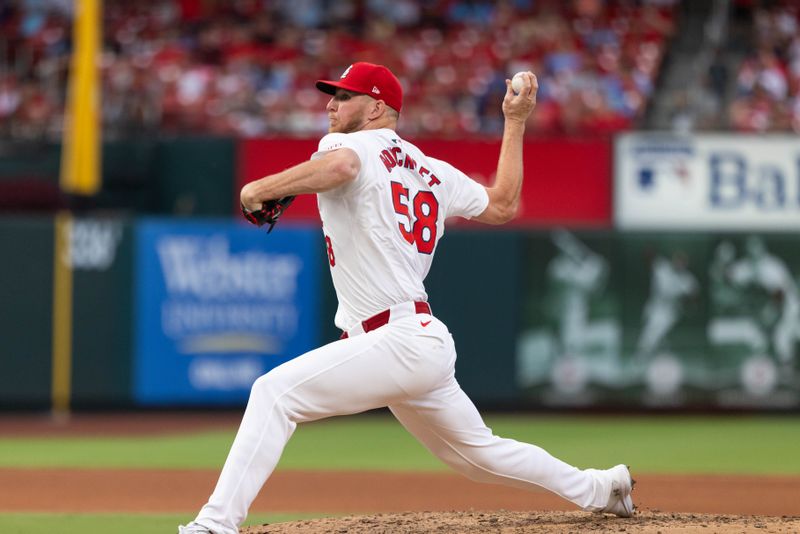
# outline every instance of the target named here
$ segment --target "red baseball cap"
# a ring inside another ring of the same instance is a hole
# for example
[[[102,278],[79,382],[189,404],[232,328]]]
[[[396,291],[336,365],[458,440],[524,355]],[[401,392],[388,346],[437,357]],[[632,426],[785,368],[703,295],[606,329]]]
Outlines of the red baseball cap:
[[[402,106],[403,91],[400,83],[396,76],[385,66],[364,62],[356,62],[349,66],[341,76],[339,81],[317,80],[316,87],[322,92],[333,95],[338,88],[370,96],[377,100],[382,100],[389,106],[399,112]]]

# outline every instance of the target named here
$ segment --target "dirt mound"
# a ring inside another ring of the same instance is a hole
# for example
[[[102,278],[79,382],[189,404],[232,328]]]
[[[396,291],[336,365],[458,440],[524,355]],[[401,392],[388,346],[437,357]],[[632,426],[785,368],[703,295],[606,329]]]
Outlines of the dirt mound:
[[[781,517],[670,513],[655,511],[644,511],[629,519],[622,519],[607,515],[578,512],[514,512],[499,511],[439,512],[413,512],[316,519],[256,526],[241,530],[242,534],[307,533],[427,534],[468,533],[565,533],[586,532],[599,533],[624,531],[648,534],[701,533],[709,534],[720,532],[755,533],[788,533],[800,531],[800,517]]]

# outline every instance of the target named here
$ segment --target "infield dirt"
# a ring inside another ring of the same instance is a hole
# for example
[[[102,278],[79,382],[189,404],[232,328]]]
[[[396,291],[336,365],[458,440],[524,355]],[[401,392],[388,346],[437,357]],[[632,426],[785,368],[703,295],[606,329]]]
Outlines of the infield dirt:
[[[415,512],[333,518],[258,526],[243,530],[241,534],[340,533],[400,534],[452,533],[494,533],[511,534],[536,532],[549,534],[580,533],[632,532],[646,534],[697,533],[792,533],[800,531],[800,518],[774,518],[700,514],[681,514],[646,511],[628,519],[574,512],[510,512],[506,511],[474,512]]]

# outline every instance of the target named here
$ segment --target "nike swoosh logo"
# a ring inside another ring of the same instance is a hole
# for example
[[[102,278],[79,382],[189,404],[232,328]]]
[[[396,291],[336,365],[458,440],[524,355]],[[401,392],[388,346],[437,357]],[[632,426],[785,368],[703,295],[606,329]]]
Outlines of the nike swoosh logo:
[[[431,322],[430,320],[426,322],[424,322],[420,321],[421,326],[424,327],[428,326]]]

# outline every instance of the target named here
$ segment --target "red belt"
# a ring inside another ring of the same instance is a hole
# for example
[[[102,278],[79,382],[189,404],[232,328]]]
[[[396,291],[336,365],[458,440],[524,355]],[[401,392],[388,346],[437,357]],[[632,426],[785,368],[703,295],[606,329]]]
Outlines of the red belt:
[[[369,318],[364,320],[361,324],[365,333],[381,327],[387,324],[390,319],[390,310],[387,309]],[[414,301],[416,314],[431,314],[431,309],[428,303],[423,301]],[[348,338],[348,334],[346,330],[340,337],[340,339],[344,339]]]

